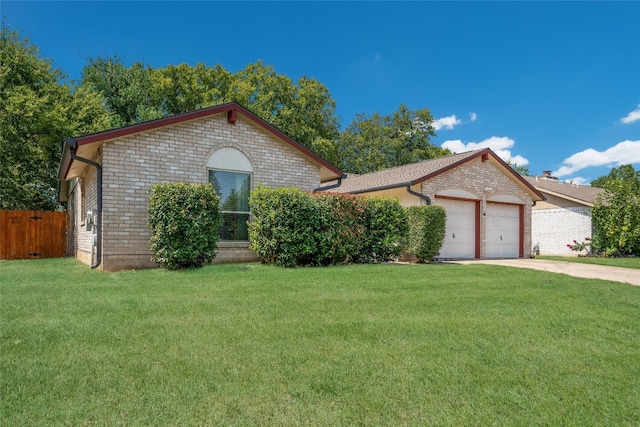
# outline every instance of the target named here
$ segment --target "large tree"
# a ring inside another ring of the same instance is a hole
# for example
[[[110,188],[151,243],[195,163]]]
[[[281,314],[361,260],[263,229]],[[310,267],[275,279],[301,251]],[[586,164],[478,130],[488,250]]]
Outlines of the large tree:
[[[199,62],[196,66],[190,66],[186,64],[181,64],[177,66],[169,65],[164,68],[155,69],[151,71],[152,85],[150,91],[153,105],[164,114],[169,115],[182,113],[224,103],[229,102],[228,94],[231,93],[234,82],[234,78],[232,74],[221,66],[207,67]]]
[[[56,210],[60,208],[57,199],[57,170],[59,166],[62,138],[80,133],[94,132],[108,127],[108,117],[100,102],[100,96],[84,88],[79,88],[63,82],[64,74],[53,67],[51,61],[42,57],[38,48],[27,39],[22,39],[18,32],[7,27],[3,23],[0,38],[0,209]]]
[[[201,63],[194,66],[183,64],[154,69],[139,62],[126,66],[119,57],[98,58],[90,60],[83,72],[83,84],[88,85],[102,93],[106,107],[113,115],[112,125],[130,124],[162,116],[177,114],[229,102],[237,102],[312,150],[318,139],[334,139],[338,134],[338,121],[335,115],[335,104],[327,88],[316,80],[303,76],[295,83],[291,79],[259,61],[236,73],[231,73],[221,66],[208,67]]]
[[[618,180],[629,183],[636,188],[636,191],[640,192],[640,171],[635,171],[633,165],[629,164],[630,165],[622,165],[618,168],[613,168],[608,175],[605,175],[595,179],[591,183],[591,187],[606,188],[607,182]]]
[[[617,169],[615,167],[609,174],[592,181],[592,186],[602,186],[605,190],[597,199],[592,209],[592,215],[594,226],[594,244],[595,249],[602,251],[609,255],[616,256],[632,255],[640,256],[640,171],[635,171],[632,165],[624,165]]]
[[[347,172],[358,173],[366,173],[415,162],[444,156],[450,154],[449,150],[430,144],[431,138],[435,136],[435,130],[433,126],[433,118],[428,108],[415,111],[409,110],[403,103],[393,115],[383,116],[377,113],[368,118],[364,115],[358,115],[345,131],[340,134],[335,149],[337,154],[335,156],[341,162],[337,165]]]
[[[161,117],[163,114],[159,107],[154,103],[152,90],[153,86],[151,74],[151,68],[138,61],[127,67],[119,57],[113,56],[104,58],[89,59],[89,64],[83,68],[82,77],[82,86],[102,94],[103,102],[111,117],[111,127],[117,127],[128,125]]]

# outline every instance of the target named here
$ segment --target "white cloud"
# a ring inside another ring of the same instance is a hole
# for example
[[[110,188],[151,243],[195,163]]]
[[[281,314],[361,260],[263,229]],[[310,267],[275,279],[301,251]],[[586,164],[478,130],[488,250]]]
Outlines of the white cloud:
[[[454,114],[450,116],[445,117],[434,120],[433,125],[434,129],[437,131],[441,129],[452,129],[456,126],[465,123]],[[469,121],[473,122],[477,120],[477,115],[473,112],[469,114]]]
[[[449,116],[437,119],[432,123],[436,131],[444,128],[449,129],[453,129],[453,127],[457,125],[462,124],[462,120],[458,119],[456,115]]]
[[[631,112],[625,117],[621,119],[621,123],[628,124],[636,121],[640,121],[640,104],[635,110]]]
[[[480,149],[489,148],[497,154],[502,159],[510,162],[515,165],[522,166],[528,165],[529,161],[525,158],[519,155],[512,156],[510,149],[514,146],[515,142],[513,139],[506,137],[498,137],[494,136],[479,142],[472,142],[464,143],[460,140],[449,140],[444,142],[441,147],[446,148],[456,153]]]
[[[632,140],[626,140],[615,145],[602,152],[590,148],[581,152],[574,154],[563,161],[561,166],[558,170],[553,172],[554,175],[560,177],[568,175],[588,167],[605,165],[620,166],[626,164],[631,164],[640,163],[640,140],[630,141]]]

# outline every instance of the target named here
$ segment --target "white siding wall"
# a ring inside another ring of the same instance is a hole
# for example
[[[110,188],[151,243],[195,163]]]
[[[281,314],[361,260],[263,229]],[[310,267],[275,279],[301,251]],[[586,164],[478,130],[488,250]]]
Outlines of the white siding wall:
[[[540,255],[577,255],[577,253],[570,250],[566,244],[572,244],[574,239],[579,242],[583,242],[585,237],[592,237],[592,231],[591,210],[586,207],[570,207],[568,208],[544,209],[532,210],[532,237],[533,245],[539,245]]]

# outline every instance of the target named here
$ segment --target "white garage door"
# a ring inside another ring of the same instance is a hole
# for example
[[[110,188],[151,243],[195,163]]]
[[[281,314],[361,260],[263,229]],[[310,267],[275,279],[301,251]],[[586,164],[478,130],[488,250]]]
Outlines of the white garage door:
[[[486,258],[518,258],[520,255],[520,207],[516,205],[507,205],[503,204],[487,203],[486,208]]]
[[[442,199],[438,199],[433,203],[444,207],[446,211],[446,229],[444,241],[439,256],[440,258],[457,259],[464,259],[475,258],[476,213],[476,202]]]

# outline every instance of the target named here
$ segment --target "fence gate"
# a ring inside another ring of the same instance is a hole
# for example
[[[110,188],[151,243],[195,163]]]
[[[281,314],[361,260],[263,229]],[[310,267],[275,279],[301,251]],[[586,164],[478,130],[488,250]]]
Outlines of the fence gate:
[[[64,257],[66,253],[66,212],[24,211],[10,211],[2,210],[0,214],[0,259],[34,259]]]

